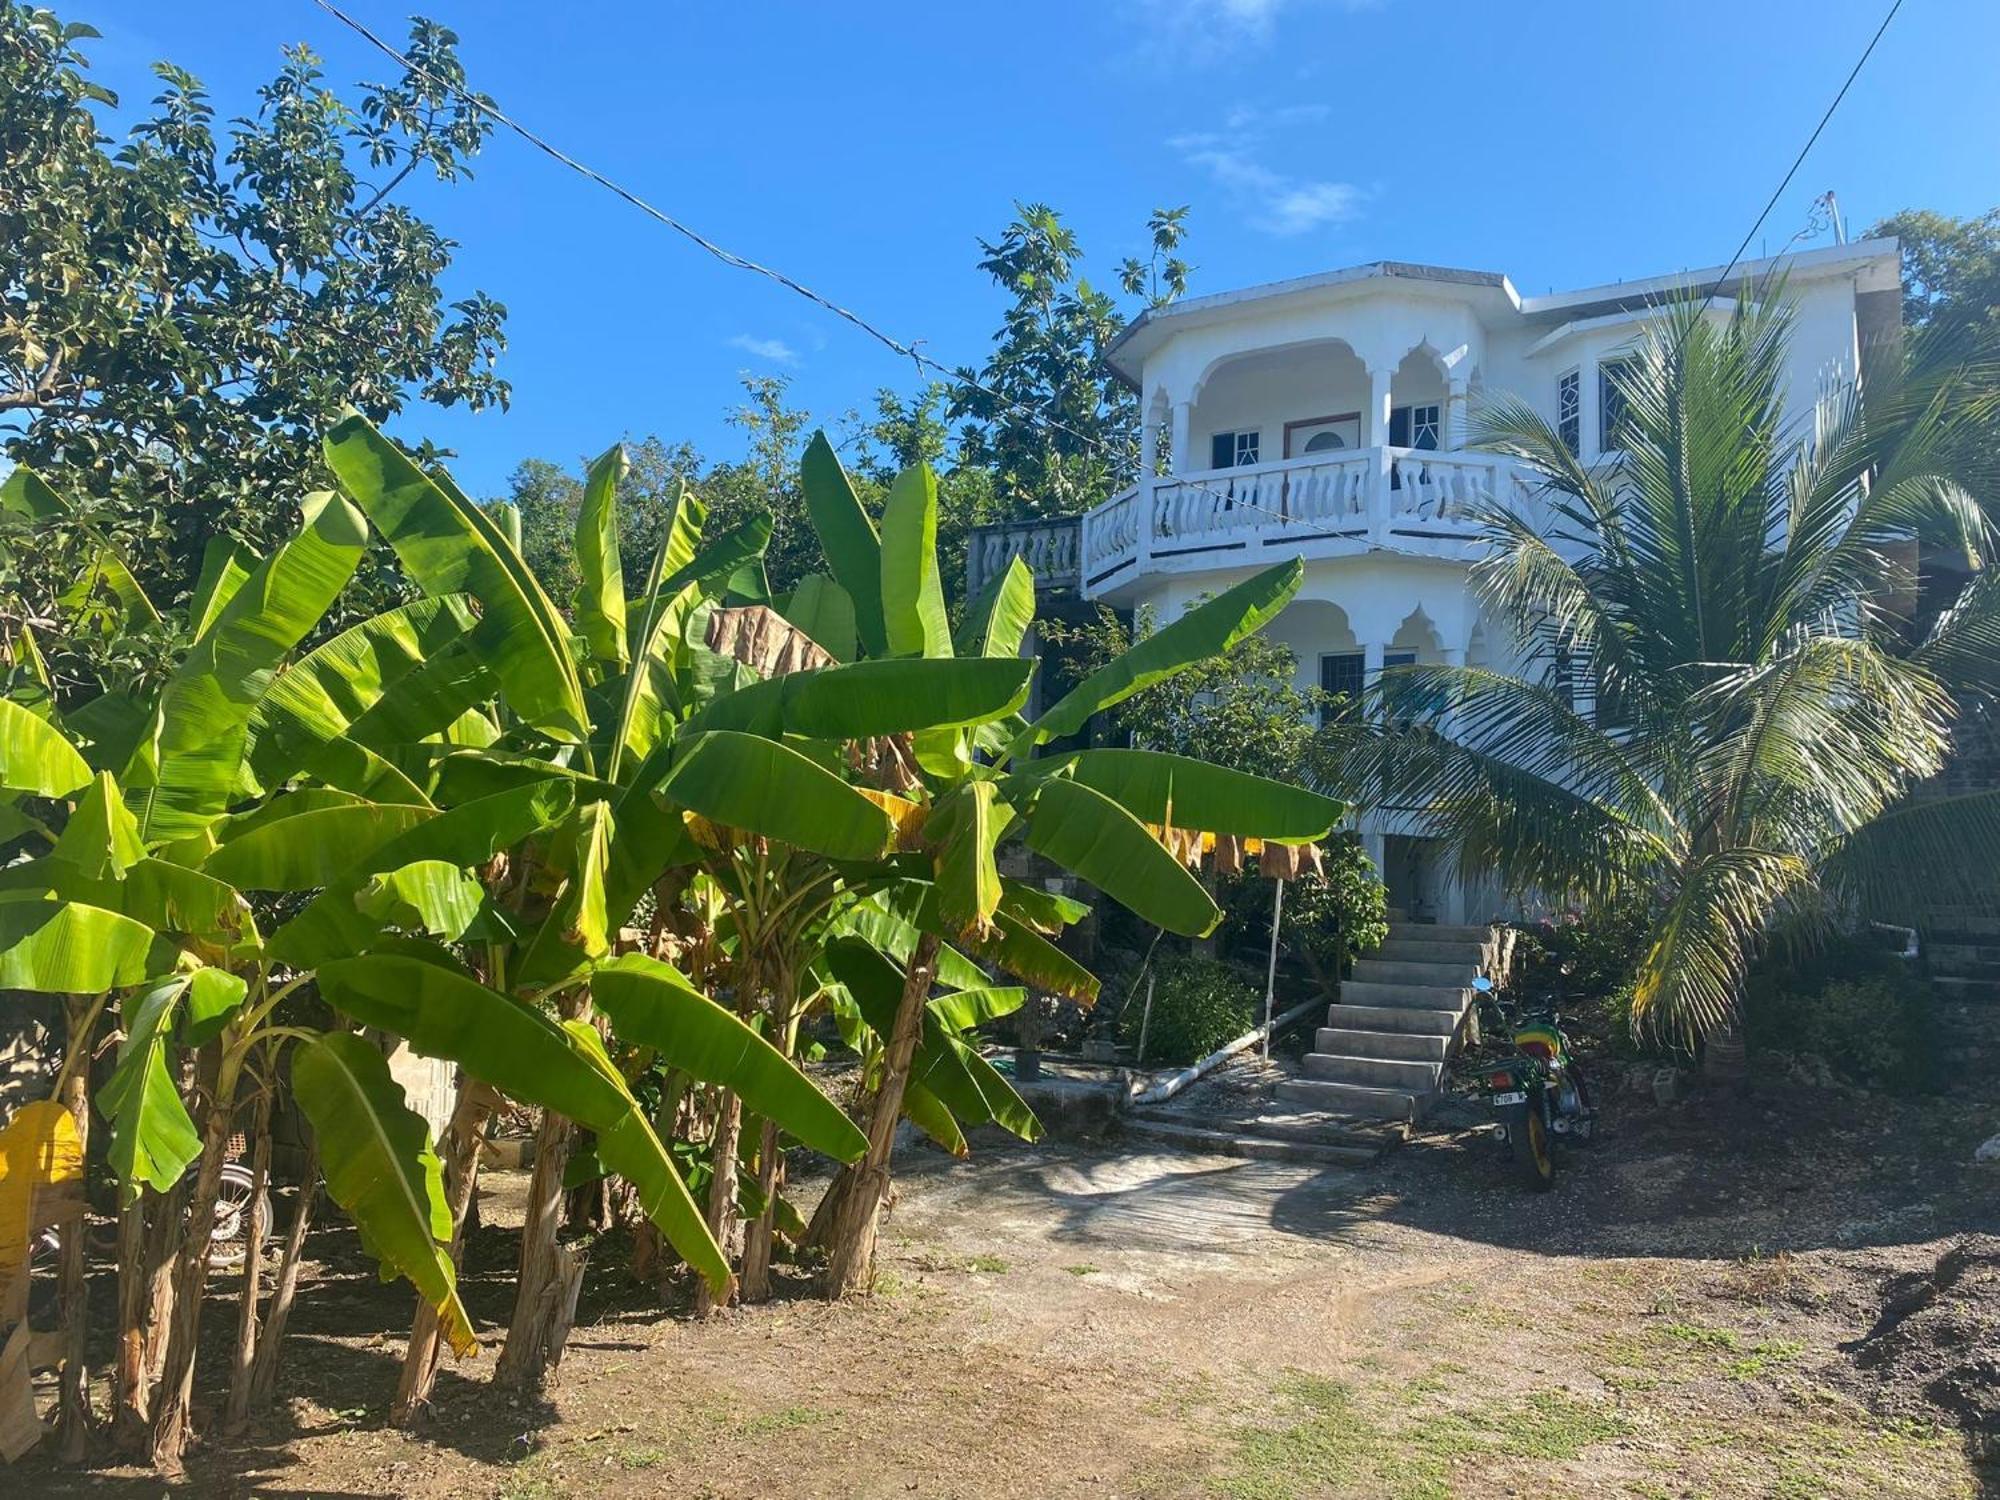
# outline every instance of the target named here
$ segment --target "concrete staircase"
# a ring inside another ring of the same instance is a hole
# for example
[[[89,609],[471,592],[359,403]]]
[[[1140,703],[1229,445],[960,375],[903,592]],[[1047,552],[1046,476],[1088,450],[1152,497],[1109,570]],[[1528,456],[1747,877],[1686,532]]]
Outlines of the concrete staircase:
[[[1383,1120],[1415,1122],[1438,1093],[1446,1062],[1461,1040],[1474,996],[1473,980],[1483,974],[1497,981],[1505,971],[1512,938],[1507,929],[1484,926],[1440,926],[1391,920],[1388,938],[1373,955],[1357,961],[1303,1065],[1304,1076],[1278,1086],[1279,1099],[1312,1110]]]

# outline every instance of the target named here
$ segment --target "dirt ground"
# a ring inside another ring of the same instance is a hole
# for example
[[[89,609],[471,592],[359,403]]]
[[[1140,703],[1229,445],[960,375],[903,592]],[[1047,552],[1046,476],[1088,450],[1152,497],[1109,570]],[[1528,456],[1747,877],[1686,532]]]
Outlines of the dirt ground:
[[[402,1347],[370,1332],[406,1322],[408,1289],[376,1284],[344,1228],[315,1236],[323,1272],[296,1313],[287,1407],[242,1445],[205,1447],[190,1469],[194,1492],[207,1495],[834,1497],[1444,1497],[1462,1495],[1759,1497],[2000,1495],[2000,1470],[1982,1467],[2000,1404],[2000,1249],[1999,1167],[1973,1165],[1973,1149],[2000,1125],[1984,1052],[1965,1051],[1956,1094],[1916,1101],[1773,1083],[1741,1097],[1700,1090],[1667,1107],[1625,1090],[1609,1095],[1600,1140],[1568,1151],[1551,1195],[1523,1194],[1466,1115],[1362,1170],[1185,1155],[1107,1139],[906,1158],[874,1299],[830,1308],[802,1294],[698,1324],[622,1275],[622,1245],[601,1244],[561,1381],[546,1403],[509,1400],[485,1384],[505,1316],[520,1179],[496,1179],[466,1279],[467,1299],[490,1347],[443,1377],[431,1421],[415,1436],[382,1425]],[[69,1475],[35,1459],[14,1472],[15,1493],[161,1493],[159,1481],[129,1467]],[[219,1299],[207,1314],[226,1329],[234,1309]]]

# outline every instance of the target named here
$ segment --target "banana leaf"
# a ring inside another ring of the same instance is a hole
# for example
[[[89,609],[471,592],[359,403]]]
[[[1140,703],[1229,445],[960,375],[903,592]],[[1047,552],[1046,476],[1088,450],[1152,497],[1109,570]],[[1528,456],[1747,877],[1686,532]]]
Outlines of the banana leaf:
[[[39,716],[10,699],[0,698],[0,789],[64,799],[91,782],[92,769],[56,728]]]
[[[801,479],[806,508],[836,581],[852,600],[856,630],[863,649],[868,656],[883,657],[889,650],[884,620],[882,547],[874,524],[860,502],[824,432],[815,432],[801,460]]]
[[[459,1063],[467,1072],[519,1100],[551,1109],[599,1134],[599,1155],[637,1188],[649,1214],[683,1257],[721,1286],[728,1270],[657,1138],[589,1025],[559,1024],[538,1011],[481,984],[438,946],[411,939],[386,939],[376,952],[324,962],[316,972],[321,994],[343,1014],[403,1037],[417,1053]]]
[[[100,770],[89,785],[50,852],[50,858],[70,863],[87,875],[99,879],[118,878],[147,855],[136,823],[111,773]]]
[[[837,659],[845,662],[854,660],[858,644],[853,600],[842,587],[824,574],[810,574],[801,579],[780,610],[785,617]]]
[[[120,1004],[124,1038],[111,1076],[96,1093],[95,1108],[112,1125],[107,1157],[118,1185],[121,1205],[130,1205],[146,1184],[161,1194],[172,1190],[201,1151],[201,1140],[166,1063],[174,1013],[190,987],[190,975],[175,975],[137,996],[126,996]]]
[[[46,993],[92,994],[139,984],[168,965],[164,943],[156,953],[156,935],[150,928],[119,913],[71,901],[50,901],[19,892],[0,895],[0,988]]]
[[[1012,657],[1018,654],[1028,626],[1032,623],[1035,605],[1034,577],[1023,560],[1018,556],[1011,559],[1006,570],[991,580],[966,609],[964,620],[954,641],[960,656]]]
[[[1028,821],[1026,839],[1031,848],[1078,875],[1152,924],[1183,935],[1204,936],[1220,919],[1220,911],[1197,879],[1130,813],[1101,793],[1058,777],[1043,783]]]
[[[1189,667],[1223,653],[1273,618],[1296,593],[1303,579],[1304,564],[1295,558],[1265,570],[1194,609],[1138,643],[1089,676],[1042,715],[1016,745],[1016,755],[1033,745],[1076,733],[1097,713]]]
[[[936,554],[937,514],[936,478],[929,465],[920,463],[901,472],[892,483],[884,508],[881,539],[882,611],[889,654],[932,657],[951,655],[949,624]]]
[[[621,666],[627,659],[626,608],[620,556],[616,491],[628,468],[623,444],[617,444],[598,457],[587,472],[575,533],[575,552],[580,582],[574,600],[574,618],[594,657],[601,661]]]
[[[456,1273],[448,1249],[454,1227],[443,1189],[442,1170],[422,1118],[407,1107],[381,1053],[358,1035],[335,1032],[303,1046],[292,1060],[293,1091],[314,1129],[327,1191],[355,1223],[364,1248],[381,1263],[385,1281],[400,1273],[439,1314],[440,1326],[456,1355],[476,1353],[478,1341],[456,1290]]]
[[[895,831],[887,813],[838,777],[786,745],[753,735],[721,731],[695,735],[678,748],[673,764],[658,789],[671,800],[719,824],[760,834],[833,859],[866,860],[880,856],[892,846]]]
[[[138,749],[123,781],[147,841],[166,842],[196,834],[223,812],[239,782],[248,741],[250,719],[283,659],[325,615],[353,573],[368,540],[365,519],[343,497],[319,493],[306,499],[303,526],[259,565],[176,669],[161,693],[158,733]]]
[[[866,1151],[867,1139],[846,1115],[785,1056],[732,1013],[709,999],[671,966],[634,953],[597,966],[590,977],[593,1001],[609,1018],[621,1041],[654,1047],[667,1063],[702,1081],[731,1089],[753,1110],[809,1146],[841,1161],[853,1161]]]
[[[326,460],[340,481],[388,541],[412,577],[432,596],[470,593],[483,608],[471,640],[497,674],[513,711],[529,724],[559,740],[582,741],[589,734],[582,689],[568,645],[568,631],[556,609],[491,520],[423,472],[357,413],[337,424],[325,439]]]
[[[785,734],[832,739],[864,739],[920,730],[980,725],[1013,714],[1025,703],[1035,663],[1025,659],[893,658],[785,674],[716,698],[687,721],[687,730],[732,729],[775,737]]]
[[[1344,804],[1299,787],[1183,756],[1149,750],[1103,748],[1032,762],[1032,775],[1068,773],[1076,782],[1103,794],[1146,823],[1288,842],[1303,842],[1325,837],[1346,811]]]
[[[561,821],[575,803],[574,785],[563,777],[546,779],[451,807],[374,849],[325,889],[269,939],[270,956],[298,967],[316,967],[322,960],[361,951],[377,936],[379,924],[357,911],[356,899],[371,877],[422,860],[438,860],[467,869],[483,866],[502,850]]]
[[[316,808],[262,824],[223,843],[204,864],[204,872],[241,890],[298,891],[329,885],[382,845],[439,815],[430,807],[358,802]]]

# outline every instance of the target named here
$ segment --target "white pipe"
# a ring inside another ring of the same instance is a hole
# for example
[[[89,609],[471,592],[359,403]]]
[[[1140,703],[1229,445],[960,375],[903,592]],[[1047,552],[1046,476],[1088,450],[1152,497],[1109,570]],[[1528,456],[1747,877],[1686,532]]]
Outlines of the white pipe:
[[[1164,1102],[1229,1058],[1251,1046],[1327,1002],[1324,996],[1316,996],[1290,1009],[1263,1027],[1256,1028],[1189,1066],[1137,1093],[1128,1095],[1127,1106]]]
[[[1150,1023],[1150,1014],[1153,1007],[1156,977],[1156,971],[1152,970],[1149,963],[1147,978],[1147,988],[1142,1017],[1142,1024],[1134,1060],[1135,1066],[1142,1067],[1144,1058]]]

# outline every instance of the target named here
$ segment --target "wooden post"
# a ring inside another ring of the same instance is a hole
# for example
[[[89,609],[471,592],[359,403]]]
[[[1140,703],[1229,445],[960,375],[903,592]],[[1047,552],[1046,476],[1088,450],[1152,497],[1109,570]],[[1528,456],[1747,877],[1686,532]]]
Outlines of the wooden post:
[[[1155,992],[1156,972],[1148,963],[1147,986],[1142,1016],[1142,1021],[1134,1062],[1135,1068],[1142,1067],[1144,1058]]]

